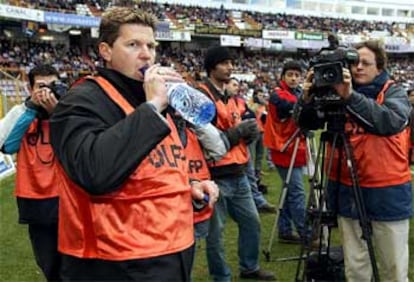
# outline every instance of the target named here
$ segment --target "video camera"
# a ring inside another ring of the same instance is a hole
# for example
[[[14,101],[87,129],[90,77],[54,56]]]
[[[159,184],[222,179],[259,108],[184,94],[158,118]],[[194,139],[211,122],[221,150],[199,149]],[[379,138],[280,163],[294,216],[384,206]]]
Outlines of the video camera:
[[[318,88],[329,87],[342,82],[343,80],[343,68],[348,68],[349,65],[357,63],[359,59],[358,53],[356,49],[342,46],[339,46],[335,49],[325,48],[320,51],[317,56],[316,56],[310,60],[310,67],[313,67],[314,71],[314,78],[313,87]]]
[[[310,94],[313,98],[313,104],[316,110],[320,112],[325,120],[328,124],[328,126],[335,124],[339,126],[344,123],[344,104],[342,99],[337,93],[333,86],[342,82],[343,80],[343,68],[348,68],[359,61],[359,56],[357,50],[351,47],[343,46],[339,45],[335,36],[331,35],[328,39],[330,43],[329,47],[321,49],[310,61],[310,67],[313,68],[314,74],[312,86],[310,90]]]
[[[68,85],[63,82],[59,80],[55,80],[49,84],[43,84],[43,83],[38,86],[41,88],[49,88],[51,92],[55,95],[56,99],[58,100],[67,93],[68,89]]]

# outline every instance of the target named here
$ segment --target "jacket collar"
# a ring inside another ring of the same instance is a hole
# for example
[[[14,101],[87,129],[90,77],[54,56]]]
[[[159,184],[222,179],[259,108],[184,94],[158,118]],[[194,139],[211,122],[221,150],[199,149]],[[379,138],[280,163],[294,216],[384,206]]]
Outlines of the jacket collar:
[[[98,74],[108,80],[120,93],[132,106],[136,107],[145,102],[146,98],[142,82],[132,79],[114,70],[105,68],[98,68]]]

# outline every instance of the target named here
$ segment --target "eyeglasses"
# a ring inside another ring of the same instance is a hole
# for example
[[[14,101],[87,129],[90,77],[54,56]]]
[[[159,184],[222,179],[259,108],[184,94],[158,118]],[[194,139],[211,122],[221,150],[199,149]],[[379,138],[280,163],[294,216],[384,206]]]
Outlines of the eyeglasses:
[[[357,62],[352,65],[355,66],[355,67],[359,65],[360,63],[363,67],[367,67],[372,66],[376,64],[375,62],[370,62],[363,60],[361,60]]]

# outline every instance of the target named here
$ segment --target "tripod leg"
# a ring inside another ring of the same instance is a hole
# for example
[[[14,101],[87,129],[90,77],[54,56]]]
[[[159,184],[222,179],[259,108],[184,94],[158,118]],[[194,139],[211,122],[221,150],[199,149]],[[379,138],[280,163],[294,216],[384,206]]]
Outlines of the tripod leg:
[[[317,187],[320,186],[320,181],[322,181],[322,175],[318,174],[319,171],[320,159],[324,152],[324,143],[321,143],[315,156],[311,149],[316,151],[316,144],[311,144],[315,147],[308,146],[309,150],[307,151],[308,157],[314,159],[314,163],[315,167],[314,174],[309,178],[309,182],[310,186],[309,196],[306,208],[305,224],[304,229],[308,230],[309,228],[314,229],[313,216],[310,215],[310,211],[316,207],[320,196],[317,192]],[[305,281],[306,262],[304,263],[304,267],[302,270],[302,260],[304,259],[299,259],[296,270],[295,281],[299,282],[301,281]],[[307,242],[303,241],[300,251],[299,258],[307,258],[310,252],[308,248],[305,255],[305,249],[307,249]],[[306,144],[310,144],[308,140]]]
[[[329,249],[330,227],[325,225],[326,223],[322,221],[323,214],[327,214],[326,196],[328,183],[325,179],[325,176],[322,169],[325,168],[325,162],[326,142],[325,133],[322,133],[320,140],[320,144],[316,155],[315,168],[315,172],[313,176],[310,180],[310,191],[308,200],[305,224],[305,229],[311,228],[312,234],[316,231],[321,240],[322,236]],[[308,263],[307,259],[302,265],[302,260],[299,260],[296,272],[296,281],[306,281],[306,275],[309,275],[308,270]],[[303,243],[301,248],[299,257],[304,257],[309,258],[311,253],[311,248],[312,238],[308,238]],[[319,244],[318,261],[321,257],[322,247],[322,239]],[[329,158],[328,171],[332,166],[333,155]],[[315,144],[313,148],[317,148]],[[337,142],[335,138],[334,143]]]
[[[294,148],[290,162],[290,163],[287,175],[282,189],[280,199],[279,197],[279,202],[278,211],[275,217],[275,220],[272,229],[267,249],[263,251],[264,256],[265,254],[266,261],[270,261],[270,254],[274,239],[279,219],[281,213],[283,209],[288,190],[288,186],[290,182],[291,176],[297,153],[300,141],[300,136],[297,136],[295,141]]]
[[[368,252],[370,259],[373,272],[373,278],[375,282],[380,281],[378,269],[375,256],[375,253],[372,241],[372,226],[370,221],[367,215],[364,202],[355,167],[355,161],[353,155],[352,148],[348,138],[343,132],[341,135],[345,151],[346,160],[346,164],[348,168],[351,177],[353,194],[358,213],[359,221],[361,227],[362,233],[362,239],[366,241],[367,245]]]

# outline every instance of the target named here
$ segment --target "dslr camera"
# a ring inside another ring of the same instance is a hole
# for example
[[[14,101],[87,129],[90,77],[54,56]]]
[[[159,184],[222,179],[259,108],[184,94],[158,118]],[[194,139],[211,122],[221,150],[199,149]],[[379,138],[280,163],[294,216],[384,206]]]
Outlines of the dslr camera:
[[[68,89],[68,85],[63,82],[60,80],[56,80],[48,84],[40,84],[39,87],[42,88],[48,88],[55,96],[57,100],[58,100],[67,93]]]

